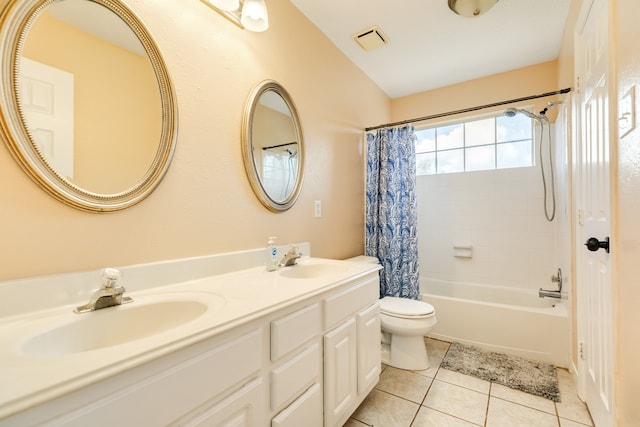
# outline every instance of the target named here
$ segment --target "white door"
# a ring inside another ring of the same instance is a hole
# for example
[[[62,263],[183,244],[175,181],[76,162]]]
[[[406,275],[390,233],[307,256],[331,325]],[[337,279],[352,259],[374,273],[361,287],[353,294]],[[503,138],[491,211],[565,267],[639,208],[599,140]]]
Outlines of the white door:
[[[73,178],[74,132],[74,113],[73,92],[74,78],[72,74],[44,64],[22,57],[20,61],[20,88],[21,106],[27,126],[35,143],[43,156],[56,171],[65,178]]]
[[[585,2],[577,30],[575,47],[578,94],[578,130],[576,143],[577,203],[578,220],[576,250],[576,272],[577,319],[579,353],[578,366],[580,396],[585,400],[597,427],[608,427],[613,425],[613,341],[611,267],[610,253],[603,247],[611,234],[611,222],[609,108],[608,90],[610,85],[608,73],[608,0],[593,0]],[[590,250],[585,244],[588,239],[593,239]]]

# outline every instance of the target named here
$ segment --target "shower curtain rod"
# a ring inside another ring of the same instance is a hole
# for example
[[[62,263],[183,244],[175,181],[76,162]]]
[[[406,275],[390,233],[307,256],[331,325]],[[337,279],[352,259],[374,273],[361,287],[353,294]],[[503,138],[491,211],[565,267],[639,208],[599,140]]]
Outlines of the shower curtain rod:
[[[365,131],[369,131],[387,127],[391,127],[439,118],[464,113],[471,112],[487,108],[495,107],[508,104],[555,95],[564,94],[570,92],[572,88],[566,88],[560,90],[551,92],[519,98],[474,107],[442,113],[411,119],[365,128]]]
[[[291,145],[297,144],[297,141],[293,141],[293,142],[286,143],[275,145],[262,147],[263,150],[265,150],[282,147],[286,146]]]

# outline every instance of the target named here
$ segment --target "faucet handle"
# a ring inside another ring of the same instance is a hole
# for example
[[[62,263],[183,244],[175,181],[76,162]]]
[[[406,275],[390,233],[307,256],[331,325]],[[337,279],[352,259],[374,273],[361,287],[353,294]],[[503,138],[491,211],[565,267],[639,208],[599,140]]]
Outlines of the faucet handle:
[[[102,270],[102,276],[104,280],[103,283],[103,287],[108,288],[113,288],[116,283],[121,276],[121,272],[115,268],[106,268]]]

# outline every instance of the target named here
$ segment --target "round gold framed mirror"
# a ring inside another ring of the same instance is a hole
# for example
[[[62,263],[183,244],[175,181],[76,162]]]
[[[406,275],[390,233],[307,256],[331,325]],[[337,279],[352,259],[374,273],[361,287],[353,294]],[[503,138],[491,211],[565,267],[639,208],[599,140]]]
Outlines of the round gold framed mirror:
[[[299,117],[291,96],[280,84],[272,80],[267,80],[260,83],[252,90],[245,107],[242,131],[242,147],[245,169],[253,191],[264,206],[275,212],[287,210],[294,204],[298,197],[302,186],[304,167],[304,147],[303,134]]]
[[[79,209],[94,212],[116,211],[132,206],[147,197],[157,186],[167,171],[175,148],[177,132],[177,109],[174,91],[166,66],[156,45],[148,31],[132,11],[119,0],[9,0],[0,13],[0,56],[3,82],[0,86],[0,123],[3,138],[10,152],[25,172],[44,190],[62,202]]]

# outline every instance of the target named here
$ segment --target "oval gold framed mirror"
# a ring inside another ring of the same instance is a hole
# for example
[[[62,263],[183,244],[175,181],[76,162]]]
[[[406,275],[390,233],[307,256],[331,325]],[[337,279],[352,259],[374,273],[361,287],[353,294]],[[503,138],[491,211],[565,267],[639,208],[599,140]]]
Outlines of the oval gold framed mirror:
[[[260,83],[252,90],[245,107],[242,130],[242,149],[245,168],[251,187],[262,204],[270,210],[275,212],[287,210],[292,207],[299,195],[302,186],[304,167],[304,147],[303,134],[299,117],[291,96],[280,84],[272,80],[267,80]]]
[[[147,197],[157,186],[167,171],[175,148],[177,131],[177,109],[174,91],[166,66],[156,45],[148,31],[132,11],[119,0],[9,0],[0,13],[0,56],[2,71],[2,83],[0,87],[0,124],[7,147],[24,171],[45,191],[66,204],[85,211],[98,212],[116,211],[132,206]]]

